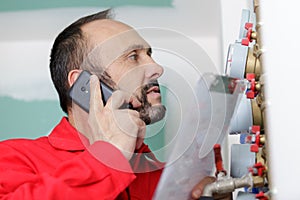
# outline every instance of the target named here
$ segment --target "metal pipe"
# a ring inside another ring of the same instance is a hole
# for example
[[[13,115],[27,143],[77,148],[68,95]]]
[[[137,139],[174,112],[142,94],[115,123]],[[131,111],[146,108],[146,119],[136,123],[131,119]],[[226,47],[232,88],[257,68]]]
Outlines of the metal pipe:
[[[224,179],[219,180],[213,183],[207,185],[204,189],[202,196],[205,197],[212,197],[215,193],[219,194],[223,194],[231,192],[233,192],[235,189],[245,187],[252,187],[253,185],[253,181],[251,173],[246,175],[240,178],[231,178],[231,177]]]

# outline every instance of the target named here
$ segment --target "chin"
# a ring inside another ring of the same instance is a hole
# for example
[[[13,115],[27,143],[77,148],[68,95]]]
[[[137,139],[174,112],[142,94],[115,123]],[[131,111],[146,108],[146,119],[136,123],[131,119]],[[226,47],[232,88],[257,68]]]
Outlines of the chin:
[[[152,103],[150,102],[152,106],[162,106],[162,103],[160,102],[156,102]]]
[[[148,99],[150,98],[147,99],[150,104],[154,106],[157,105],[162,105],[161,98],[155,99]]]
[[[159,104],[151,105],[153,106],[149,107],[148,114],[149,112],[150,123],[148,124],[152,124],[157,122],[163,119],[165,115],[166,111],[166,107],[160,103]]]

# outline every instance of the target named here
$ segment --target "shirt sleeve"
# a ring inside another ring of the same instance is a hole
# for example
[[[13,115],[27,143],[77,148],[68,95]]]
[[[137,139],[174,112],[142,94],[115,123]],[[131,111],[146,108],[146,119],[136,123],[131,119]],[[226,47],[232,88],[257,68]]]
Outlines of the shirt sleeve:
[[[57,164],[54,171],[47,172],[47,170],[37,169],[35,161],[30,162],[24,153],[17,149],[6,144],[0,144],[0,200],[25,199],[54,199],[58,200],[63,199],[70,199],[74,200],[81,199],[114,199],[136,178],[128,162],[118,149],[107,143],[103,142],[96,142],[85,151],[77,155],[70,159]],[[104,154],[99,154],[99,151],[105,150]],[[49,162],[49,165],[56,164]],[[105,154],[111,156],[102,156]],[[44,163],[44,160],[39,161]]]

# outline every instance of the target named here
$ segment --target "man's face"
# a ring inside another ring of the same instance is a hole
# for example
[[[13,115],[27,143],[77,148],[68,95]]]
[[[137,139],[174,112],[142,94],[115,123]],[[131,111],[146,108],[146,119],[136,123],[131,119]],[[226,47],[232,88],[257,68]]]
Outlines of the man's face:
[[[142,103],[142,108],[134,108],[140,112],[142,118],[146,124],[157,121],[164,116],[165,109],[161,104],[161,97],[159,87],[157,80],[163,73],[162,67],[155,63],[151,56],[152,52],[148,43],[144,40],[130,27],[119,22],[108,20],[100,20],[91,23],[83,27],[83,30],[87,35],[93,46],[93,49],[89,56],[92,62],[96,61],[98,63],[93,66],[99,67],[100,75],[107,74],[116,85],[120,89],[136,96]],[[157,118],[155,119],[148,119],[149,115],[156,115],[149,118]]]

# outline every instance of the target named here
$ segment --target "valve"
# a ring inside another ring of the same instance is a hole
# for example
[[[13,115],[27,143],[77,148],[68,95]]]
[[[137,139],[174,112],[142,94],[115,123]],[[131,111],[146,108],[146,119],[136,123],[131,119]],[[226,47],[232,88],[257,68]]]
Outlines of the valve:
[[[243,38],[241,42],[241,44],[245,46],[249,46],[249,43],[253,41],[253,39],[256,40],[256,33],[257,32],[253,31],[253,23],[245,23],[245,27],[244,27],[247,31],[246,38]]]
[[[263,176],[266,169],[266,168],[262,163],[258,162],[259,163],[254,164],[252,168],[251,166],[249,169],[249,173],[250,171],[254,176],[257,175],[261,177]]]
[[[260,126],[258,125],[253,125],[251,128],[251,132],[254,134],[260,133]]]
[[[228,175],[227,174],[226,170],[223,167],[223,162],[221,152],[221,148],[220,144],[215,144],[214,147],[215,164],[216,168],[216,174],[215,172],[216,177],[224,176]]]
[[[270,199],[266,196],[265,195],[263,192],[259,192],[259,193],[255,195],[256,199],[261,200],[267,200]]]
[[[250,151],[256,153],[260,152],[259,151],[259,146],[256,144],[252,144],[250,148]]]
[[[258,125],[252,125],[254,126],[250,127],[250,133],[245,133],[241,134],[240,139],[240,143],[243,144],[256,144],[258,149],[258,147],[262,147],[264,143],[264,138],[260,133],[260,126]],[[253,149],[257,147],[253,146]],[[251,152],[255,152],[257,151],[253,151]]]
[[[253,140],[251,141],[254,143],[259,147],[262,147],[263,146],[265,142],[265,138],[263,134],[262,136],[260,133],[260,129],[261,129],[259,125],[253,125],[251,128],[252,135],[253,134],[255,135]]]
[[[246,76],[246,78],[249,82],[248,91],[247,89],[246,95],[248,99],[254,99],[257,94],[256,88],[255,75],[254,73],[247,73]]]

